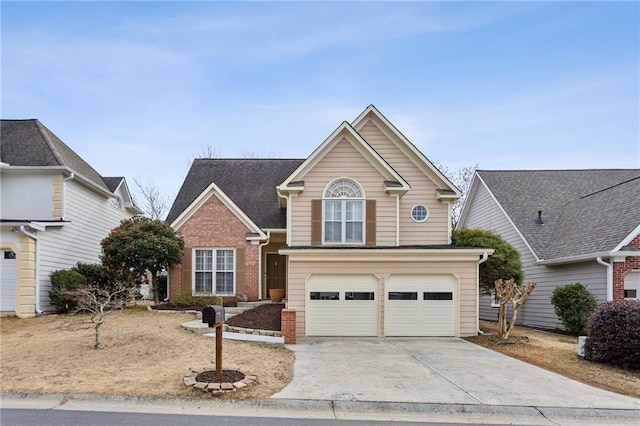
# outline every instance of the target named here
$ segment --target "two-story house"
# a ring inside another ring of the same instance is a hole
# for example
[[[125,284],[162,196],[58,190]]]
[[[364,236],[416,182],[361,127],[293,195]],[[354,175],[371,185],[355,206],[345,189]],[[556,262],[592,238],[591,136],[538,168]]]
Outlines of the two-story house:
[[[103,177],[39,121],[33,120],[0,120],[0,277],[0,310],[4,313],[14,313],[20,317],[29,317],[52,310],[49,299],[50,275],[56,270],[70,268],[79,262],[100,263],[101,242],[120,221],[142,212],[133,203],[124,177]]]
[[[493,252],[489,249],[451,246],[451,203],[461,196],[460,191],[408,140],[374,106],[369,106],[351,123],[343,122],[307,159],[195,159],[166,220],[184,237],[186,247],[182,264],[169,272],[170,295],[181,293],[197,295],[245,295],[251,300],[267,298],[271,288],[286,288],[287,308],[296,309],[297,336],[474,336],[478,329],[478,265]]]

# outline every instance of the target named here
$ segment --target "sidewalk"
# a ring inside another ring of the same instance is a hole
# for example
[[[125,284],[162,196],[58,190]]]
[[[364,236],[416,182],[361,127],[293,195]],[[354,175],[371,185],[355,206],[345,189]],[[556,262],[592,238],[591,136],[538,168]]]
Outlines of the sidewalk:
[[[388,421],[433,422],[451,422],[477,424],[578,425],[640,425],[640,410],[602,409],[489,405],[443,404],[390,402],[384,403],[378,402],[282,399],[250,400],[208,399],[172,399],[107,397],[88,395],[77,395],[1,394],[0,408],[42,409],[144,413],[292,418]]]

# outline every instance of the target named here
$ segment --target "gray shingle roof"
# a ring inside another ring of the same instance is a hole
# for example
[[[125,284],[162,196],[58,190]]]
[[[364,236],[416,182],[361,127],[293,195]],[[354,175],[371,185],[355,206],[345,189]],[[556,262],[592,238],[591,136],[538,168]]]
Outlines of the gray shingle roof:
[[[36,119],[20,120],[4,120],[0,121],[0,161],[7,163],[12,166],[65,166],[82,175],[103,189],[108,190],[100,174],[87,163],[47,128]]]
[[[166,219],[168,223],[172,222],[213,182],[258,226],[262,228],[286,228],[286,218],[285,211],[280,208],[276,188],[305,160],[301,159],[195,159],[175,200]]]
[[[601,169],[597,170],[570,170],[478,171],[478,173],[539,258],[546,260],[599,252],[610,251],[640,224],[640,169]],[[543,225],[536,223],[538,210],[542,211]]]
[[[105,184],[111,192],[115,192],[118,187],[124,179],[124,177],[103,177],[102,180],[103,180]]]

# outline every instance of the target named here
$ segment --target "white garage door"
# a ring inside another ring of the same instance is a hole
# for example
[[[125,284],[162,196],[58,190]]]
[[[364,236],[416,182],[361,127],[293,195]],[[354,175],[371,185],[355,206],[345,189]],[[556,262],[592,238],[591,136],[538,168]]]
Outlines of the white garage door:
[[[379,279],[372,275],[351,275],[347,276],[313,275],[307,279],[306,292],[306,336],[378,336]]]
[[[16,256],[14,252],[8,249],[2,249],[0,257],[0,299],[1,303],[0,308],[1,311],[15,311],[16,297]]]
[[[457,319],[458,281],[451,275],[438,275],[398,276],[393,275],[387,278],[385,286],[384,304],[385,320],[385,336],[457,336]]]

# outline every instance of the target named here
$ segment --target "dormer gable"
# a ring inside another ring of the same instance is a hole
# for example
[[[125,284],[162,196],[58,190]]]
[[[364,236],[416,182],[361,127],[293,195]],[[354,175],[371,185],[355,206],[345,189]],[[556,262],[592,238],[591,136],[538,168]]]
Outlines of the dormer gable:
[[[280,185],[277,188],[279,194],[284,197],[289,193],[298,193],[304,190],[304,177],[311,170],[341,141],[346,140],[379,172],[382,177],[386,192],[402,195],[410,189],[410,185],[405,181],[400,174],[391,167],[351,125],[345,121]]]

